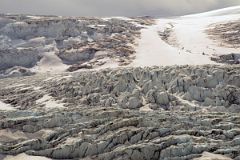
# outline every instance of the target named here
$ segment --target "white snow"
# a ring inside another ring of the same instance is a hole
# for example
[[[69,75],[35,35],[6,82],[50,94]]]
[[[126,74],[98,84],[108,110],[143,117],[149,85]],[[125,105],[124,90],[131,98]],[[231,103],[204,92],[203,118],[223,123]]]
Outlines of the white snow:
[[[208,152],[204,152],[203,154],[202,152],[202,157],[193,159],[194,160],[232,160],[232,159],[227,157],[223,155],[217,154],[213,154]]]
[[[44,104],[46,108],[50,108],[48,109],[53,108],[64,108],[64,104],[62,103],[60,103],[54,100],[53,97],[52,97],[48,95],[44,95],[42,98],[37,100],[36,103],[39,104]]]
[[[35,19],[41,19],[43,17],[39,16],[27,16],[28,18]]]
[[[181,46],[179,47],[183,47],[186,49],[184,50],[189,50],[193,53],[197,54],[199,53],[203,53],[211,55],[216,54],[220,55],[223,54],[238,53],[240,50],[239,48],[228,48],[224,46],[220,46],[219,43],[215,42],[209,38],[205,31],[209,26],[210,25],[216,23],[222,23],[234,20],[236,20],[240,19],[240,14],[238,15],[234,15],[220,16],[212,17],[192,18],[180,18],[174,21],[175,25],[174,30],[175,28],[175,33],[178,41]]]
[[[20,154],[19,154],[15,156],[10,156],[10,155],[5,157],[3,160],[52,160],[50,159],[45,157],[37,156],[31,156],[24,153]]]
[[[15,110],[12,106],[1,101],[0,102],[0,110],[5,110],[10,111],[11,110]]]
[[[50,72],[54,73],[63,72],[68,68],[68,66],[62,62],[62,60],[54,53],[56,52],[45,52],[47,53],[43,53],[43,57],[37,64],[33,69],[35,71],[41,73]]]
[[[153,112],[153,110],[147,105],[144,106],[139,109],[140,112]]]
[[[194,54],[188,53],[177,48],[171,46],[163,41],[158,34],[159,26],[163,25],[160,19],[158,23],[158,24],[147,28],[142,30],[142,36],[138,43],[138,47],[136,49],[136,58],[132,64],[129,65],[132,66],[148,66],[163,65],[161,66],[175,65],[196,64],[194,65],[201,64],[210,64],[214,63],[208,57],[201,54]]]
[[[132,19],[127,17],[115,16],[111,17],[106,17],[102,18],[102,19],[107,21],[113,19],[117,19],[122,20],[131,21]]]
[[[231,21],[240,19],[240,10],[240,6],[235,7],[231,7],[229,8],[191,16],[191,15],[181,17],[165,19],[156,19],[156,25],[148,27],[142,30],[142,38],[138,41],[138,45],[136,48],[136,58],[130,66],[151,66],[160,65],[164,66],[173,65],[183,65],[187,64],[192,65],[215,64],[215,62],[211,61],[210,58],[213,55],[217,55],[235,53],[240,53],[240,48],[229,48],[222,46],[210,39],[205,31],[211,24],[220,23],[225,23]],[[170,23],[173,27],[173,33],[174,33],[172,38],[176,40],[177,45],[175,46],[170,45],[163,41],[158,34],[158,31],[162,31],[166,28],[169,28]],[[239,13],[239,14],[231,14],[233,13]]]

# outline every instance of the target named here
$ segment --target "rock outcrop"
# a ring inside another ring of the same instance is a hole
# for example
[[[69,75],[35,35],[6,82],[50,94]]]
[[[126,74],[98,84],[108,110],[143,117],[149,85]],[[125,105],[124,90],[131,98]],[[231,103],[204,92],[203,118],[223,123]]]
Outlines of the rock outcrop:
[[[211,25],[209,29],[206,31],[211,39],[215,40],[217,42],[221,45],[230,47],[235,48],[240,48],[240,25],[239,20],[235,21],[231,21],[226,23],[219,23]]]
[[[240,54],[234,53],[231,54],[223,55],[212,57],[211,56],[211,60],[212,60],[218,63],[231,64],[240,64]]]

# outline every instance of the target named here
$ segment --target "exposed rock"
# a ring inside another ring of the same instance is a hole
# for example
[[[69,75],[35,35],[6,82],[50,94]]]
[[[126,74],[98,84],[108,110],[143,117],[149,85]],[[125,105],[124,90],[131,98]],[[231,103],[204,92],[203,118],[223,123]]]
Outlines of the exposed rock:
[[[139,108],[142,106],[141,100],[138,98],[134,97],[130,97],[128,100],[128,104],[127,104],[130,109],[134,109]]]
[[[160,105],[168,105],[170,101],[169,99],[169,95],[165,92],[159,92],[161,93],[156,93],[156,98],[155,96],[156,100],[156,103]]]
[[[240,25],[239,20],[235,21],[231,21],[226,23],[219,23],[211,25],[209,29],[206,31],[211,39],[215,40],[216,41],[222,45],[234,48],[239,48],[240,46]]]
[[[77,64],[73,65],[67,69],[67,71],[72,72],[76,71],[80,69],[92,69],[93,68],[92,65],[88,64],[84,63],[86,64],[82,64],[78,65]]]
[[[212,60],[219,63],[232,64],[240,64],[240,54],[234,53],[231,54],[223,55],[212,57],[211,56],[211,60]]]
[[[0,71],[0,79],[2,78],[19,77],[26,76],[30,76],[34,74],[36,74],[30,70],[30,69],[22,67],[15,66],[15,67],[5,70],[7,71],[2,71],[2,74]]]
[[[175,37],[174,29],[174,25],[171,23],[169,23],[163,31],[159,31],[159,35],[162,40],[168,44],[175,47],[178,47],[179,45]]]

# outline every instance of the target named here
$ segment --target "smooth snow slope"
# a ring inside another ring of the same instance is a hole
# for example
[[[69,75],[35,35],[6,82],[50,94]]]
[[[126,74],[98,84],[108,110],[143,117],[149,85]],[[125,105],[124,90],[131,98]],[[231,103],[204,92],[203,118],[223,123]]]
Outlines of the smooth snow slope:
[[[210,12],[198,14],[196,19],[196,15],[192,15],[175,18],[163,19],[157,19],[156,22],[157,24],[142,30],[142,36],[136,49],[136,58],[130,66],[145,66],[164,65],[162,66],[171,65],[181,65],[186,64],[193,65],[210,64],[214,64],[214,62],[210,60],[210,57],[214,55],[218,55],[234,53],[240,53],[240,48],[228,48],[224,46],[219,46],[219,44],[209,39],[205,31],[211,24],[220,23],[225,23],[234,20],[240,19],[240,12],[240,7],[238,6]],[[176,40],[176,45],[173,46],[163,41],[158,35],[158,31],[162,31],[169,26],[170,23],[173,27],[171,37],[171,38]],[[239,13],[239,14],[231,14],[233,13]]]
[[[175,23],[175,31],[176,37],[180,46],[178,47],[184,47],[185,49],[190,51],[195,54],[200,54],[204,52],[206,54],[210,56],[215,54],[220,55],[224,54],[237,53],[240,51],[239,48],[229,48],[224,46],[220,46],[219,43],[217,43],[210,39],[209,38],[205,31],[209,26],[210,25],[216,23],[224,23],[229,21],[236,20],[240,19],[240,14],[238,15],[232,15],[208,17],[196,18],[184,18],[182,17],[174,21]]]
[[[159,20],[158,25],[148,27],[147,29],[143,29],[142,32],[142,36],[138,43],[139,43],[138,47],[136,49],[136,58],[132,64],[130,65],[133,66],[156,66],[163,65],[161,66],[174,65],[178,65],[193,64],[197,65],[204,64],[212,64],[213,62],[206,56],[204,56],[200,54],[191,54],[169,45],[162,40],[158,34],[158,30],[160,25],[166,25],[161,21],[163,20]]]

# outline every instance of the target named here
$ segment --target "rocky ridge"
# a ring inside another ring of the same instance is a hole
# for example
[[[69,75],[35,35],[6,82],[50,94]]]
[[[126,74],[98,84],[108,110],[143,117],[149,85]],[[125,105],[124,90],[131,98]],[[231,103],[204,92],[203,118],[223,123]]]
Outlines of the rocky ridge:
[[[239,64],[240,62],[240,54],[236,53],[231,53],[233,54],[229,54],[217,56],[216,55],[213,57],[211,57],[211,61],[212,60],[219,63],[232,64]]]
[[[229,47],[235,48],[239,48],[240,46],[240,24],[239,20],[235,21],[231,21],[226,23],[214,24],[210,25],[206,32],[208,33],[209,37],[219,43],[219,45],[225,45]]]

